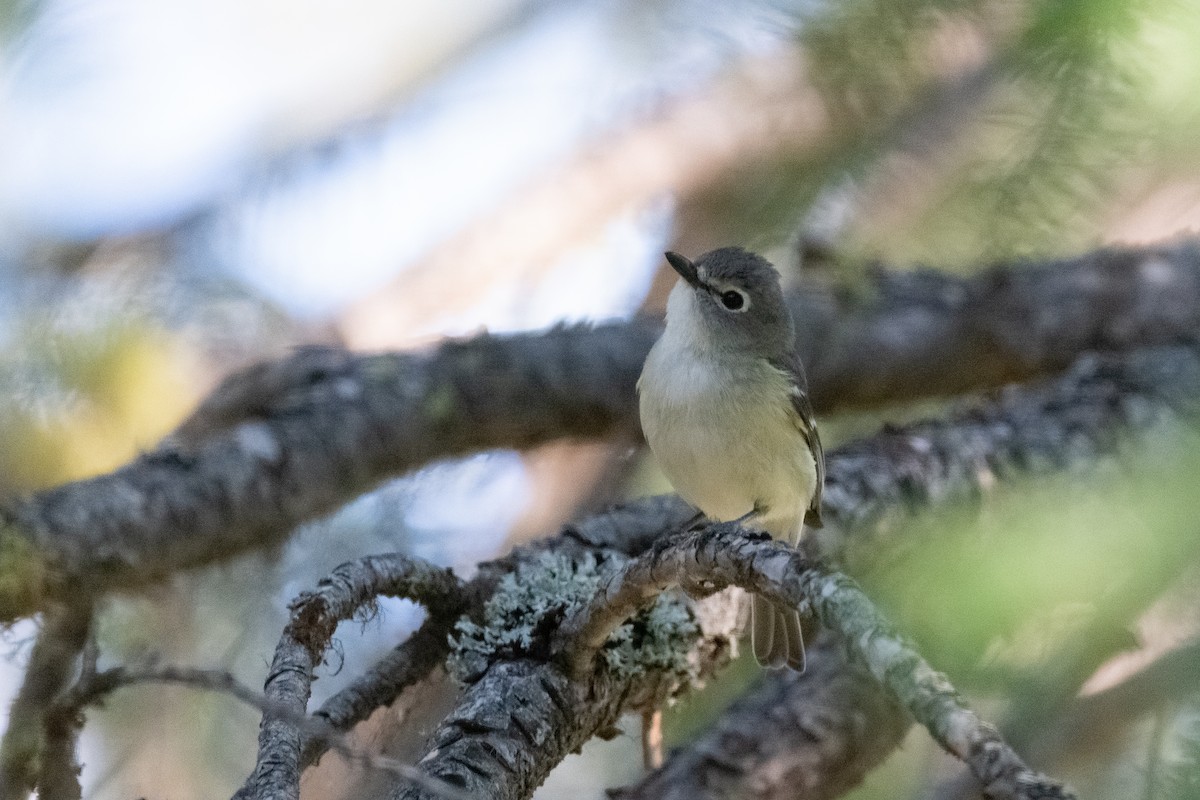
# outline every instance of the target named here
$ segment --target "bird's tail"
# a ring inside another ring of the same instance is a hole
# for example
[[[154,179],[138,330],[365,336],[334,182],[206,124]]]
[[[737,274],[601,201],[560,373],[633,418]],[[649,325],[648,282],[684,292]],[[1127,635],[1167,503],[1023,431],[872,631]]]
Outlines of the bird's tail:
[[[793,610],[780,608],[770,601],[754,594],[751,609],[751,644],[756,661],[761,665],[774,668],[785,666],[802,673],[805,667],[805,652],[798,613]]]

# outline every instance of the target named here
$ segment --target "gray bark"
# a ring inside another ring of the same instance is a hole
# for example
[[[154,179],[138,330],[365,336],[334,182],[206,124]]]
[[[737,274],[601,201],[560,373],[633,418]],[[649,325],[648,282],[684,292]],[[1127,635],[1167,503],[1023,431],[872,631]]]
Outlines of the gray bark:
[[[663,767],[650,773],[639,784],[613,792],[619,800],[688,800],[774,797],[826,800],[840,796],[860,783],[863,776],[883,762],[901,742],[912,721],[894,697],[882,691],[865,666],[847,660],[839,640],[824,632],[808,647],[806,672],[799,674],[790,671],[767,673],[760,685],[739,699],[698,741],[673,753]]]
[[[384,480],[441,457],[492,447],[525,447],[562,436],[598,436],[637,431],[633,385],[657,329],[652,321],[554,330],[541,334],[478,338],[441,345],[430,353],[360,356],[318,348],[231,377],[164,445],[110,474],[37,493],[0,514],[0,623],[28,615],[69,594],[135,588],[160,581],[174,572],[277,543],[300,522],[325,513]],[[799,339],[818,411],[990,387],[1062,368],[1084,349],[1155,345],[1191,335],[1200,321],[1200,246],[1186,241],[1168,246],[1099,251],[1071,261],[999,267],[976,278],[958,279],[926,273],[884,273],[855,295],[816,285],[793,292]]]
[[[979,497],[985,483],[1088,468],[1122,453],[1133,435],[1173,425],[1194,423],[1200,404],[1200,356],[1194,348],[1180,346],[1140,352],[1124,357],[1087,357],[1061,378],[1006,392],[997,401],[939,420],[897,428],[830,452],[828,464],[831,491],[826,494],[824,553],[865,565],[869,548],[850,546],[890,530],[893,515]],[[636,797],[762,797],[794,797],[795,785],[779,766],[818,763],[828,792],[815,791],[813,797],[829,797],[854,784],[897,743],[910,720],[866,681],[848,678],[850,691],[840,695],[819,680],[823,676],[864,674],[846,666],[837,648],[819,648],[813,653],[812,675],[785,682],[774,678],[760,694],[744,699],[742,709],[760,709],[799,706],[809,697],[817,698],[823,713],[819,727],[797,714],[754,715],[735,711],[691,748],[673,756],[663,769],[630,791]],[[566,752],[527,740],[518,756],[511,750],[531,726],[564,722],[551,694],[525,697],[516,709],[506,703],[508,669],[491,668],[442,731],[421,768],[486,796],[523,797]],[[975,720],[962,725],[952,691],[942,695],[938,676],[917,670],[926,687],[901,694],[951,750],[971,761],[996,797],[1056,796],[1054,786],[1040,783],[998,747],[993,730]],[[603,516],[567,530],[559,542],[621,546],[626,553],[653,546],[687,519],[691,511],[677,498],[653,498],[621,508],[607,525]],[[587,726],[613,718],[618,696],[595,686],[585,695],[606,708],[576,708],[556,741],[574,744],[597,732]],[[856,648],[877,679],[892,674],[912,677],[910,659],[889,640],[868,636]],[[522,664],[518,681],[527,681],[534,667],[555,687],[565,685],[569,671],[553,663]],[[827,619],[859,639],[869,631],[852,625],[863,616],[830,610]],[[419,787],[400,787],[397,797],[422,796]],[[584,684],[597,680],[595,672],[585,675]],[[493,748],[493,734],[503,741]]]
[[[342,565],[313,592],[305,593],[292,603],[291,618],[281,638],[264,686],[264,695],[273,710],[262,717],[259,740],[259,753],[255,771],[237,796],[286,800],[298,800],[302,750],[307,734],[300,722],[306,718],[314,670],[322,661],[338,624],[350,618],[379,596],[406,597],[424,603],[435,618],[453,617],[461,611],[464,598],[459,582],[449,570],[437,568],[413,558],[398,554],[368,557]]]
[[[7,726],[0,744],[0,798],[25,797],[39,779],[55,786],[72,786],[76,764],[73,758],[67,763],[44,764],[49,745],[61,742],[47,742],[46,715],[60,692],[66,688],[74,674],[78,657],[85,647],[93,621],[90,603],[58,606],[47,613],[31,653],[24,682],[8,710]],[[63,734],[73,742],[73,730]],[[61,748],[55,748],[54,755],[62,755]]]
[[[720,523],[699,532],[661,539],[646,553],[611,574],[591,603],[563,625],[560,635],[572,672],[580,682],[596,667],[594,659],[610,633],[654,597],[672,586],[683,586],[693,595],[737,586],[783,606],[814,614],[826,629],[837,634],[855,662],[865,665],[876,680],[948,751],[966,762],[983,785],[987,796],[996,800],[1033,800],[1075,797],[1073,792],[1030,769],[993,728],[969,708],[944,674],[938,673],[878,611],[852,579],[811,562],[792,547],[764,536],[749,536],[734,523]]]

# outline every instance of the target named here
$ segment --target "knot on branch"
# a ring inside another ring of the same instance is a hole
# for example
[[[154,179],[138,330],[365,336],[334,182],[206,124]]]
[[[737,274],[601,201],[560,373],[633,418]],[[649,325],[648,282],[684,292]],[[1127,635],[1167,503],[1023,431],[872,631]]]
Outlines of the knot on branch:
[[[588,552],[576,557],[546,551],[503,578],[496,591],[484,606],[482,625],[465,617],[457,623],[448,665],[451,674],[465,685],[477,681],[493,662],[523,659],[550,661],[561,624],[591,603],[605,582],[623,566],[625,560],[615,556],[599,557]],[[648,671],[675,678],[670,683],[688,685],[696,676],[696,668],[687,655],[701,631],[682,598],[663,593],[656,601],[615,629],[599,650],[597,662],[618,680],[626,680]]]

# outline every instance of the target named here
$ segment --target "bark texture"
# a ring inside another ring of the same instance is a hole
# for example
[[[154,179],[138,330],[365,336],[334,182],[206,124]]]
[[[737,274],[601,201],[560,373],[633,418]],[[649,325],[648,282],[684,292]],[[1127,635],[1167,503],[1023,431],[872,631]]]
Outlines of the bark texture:
[[[48,779],[56,785],[70,785],[77,765],[73,757],[68,763],[46,764],[48,745],[45,723],[47,714],[59,693],[66,688],[74,673],[77,659],[85,647],[92,625],[92,608],[86,604],[60,606],[47,613],[30,655],[24,682],[8,710],[7,726],[0,744],[0,798],[22,798],[33,790],[40,774],[43,780]],[[72,774],[64,777],[63,770]]]
[[[664,767],[648,774],[639,784],[611,792],[620,800],[687,800],[773,797],[824,800],[839,797],[858,784],[864,775],[881,763],[901,742],[912,721],[892,695],[882,691],[865,666],[847,660],[839,640],[824,632],[808,647],[806,672],[767,673],[760,685],[743,696],[695,743],[672,754]]]
[[[600,436],[637,430],[633,385],[658,326],[645,320],[627,324],[559,328],[543,333],[448,342],[424,354],[355,355],[317,347],[230,377],[167,442],[113,473],[37,493],[0,514],[0,623],[33,613],[81,588],[96,593],[148,585],[181,570],[277,543],[299,522],[326,513],[384,480],[442,457],[493,447],[525,447],[563,436]],[[1191,335],[1200,323],[1200,244],[1187,240],[1158,247],[1106,250],[1059,262],[1001,266],[974,278],[961,279],[920,272],[879,273],[857,293],[809,284],[789,298],[798,322],[798,342],[819,411],[991,387],[1062,368],[1084,350],[1163,344]]]
[[[974,502],[990,483],[1070,471],[1081,475],[1102,467],[1129,448],[1131,437],[1146,437],[1155,431],[1178,432],[1195,424],[1200,414],[1200,353],[1194,345],[1150,349],[1122,356],[1085,356],[1060,378],[1004,391],[991,403],[942,420],[895,428],[830,453],[829,482],[825,497],[827,525],[813,541],[818,550],[857,570],[886,557],[889,539],[895,535],[895,516],[952,501]],[[898,744],[911,719],[879,695],[878,684],[854,679],[864,668],[848,663],[838,647],[819,646],[810,650],[808,670],[803,676],[770,676],[693,744],[672,754],[663,768],[623,792],[639,800],[663,798],[785,800],[793,798],[804,773],[819,776],[810,796],[819,800],[836,797],[857,783]]]
[[[573,673],[582,680],[588,670],[597,669],[592,660],[611,631],[649,600],[670,587],[682,586],[690,593],[706,593],[736,586],[785,606],[814,614],[826,629],[838,634],[854,661],[867,667],[874,677],[948,751],[967,763],[983,786],[986,795],[997,800],[1033,800],[1075,797],[1072,791],[1030,769],[995,730],[968,707],[944,674],[938,673],[878,611],[852,579],[810,562],[792,547],[765,536],[748,536],[736,524],[720,523],[696,533],[662,539],[647,552],[612,574],[591,603],[563,626],[562,634]]]
[[[265,700],[273,708],[262,719],[256,770],[236,796],[287,800],[298,800],[302,753],[306,732],[301,722],[306,719],[314,669],[321,663],[338,624],[350,618],[379,596],[407,597],[425,604],[433,617],[445,618],[462,611],[463,595],[459,582],[451,572],[399,554],[388,556],[374,556],[343,564],[313,592],[302,594],[292,605],[291,619],[280,640],[264,688]]]
[[[1087,357],[1058,379],[1006,392],[992,404],[970,408],[945,419],[896,428],[829,453],[830,492],[826,494],[826,555],[848,555],[865,564],[866,554],[850,544],[874,539],[895,529],[894,515],[979,497],[985,484],[1095,466],[1125,451],[1131,435],[1194,421],[1200,408],[1200,356],[1195,349],[1179,345],[1117,357]],[[814,698],[821,717],[786,712],[760,715],[735,711],[695,745],[672,756],[663,769],[628,791],[637,797],[753,797],[792,798],[796,784],[789,779],[801,765],[818,764],[828,798],[855,784],[896,745],[910,721],[902,706],[924,722],[946,747],[969,762],[993,797],[1051,797],[1067,795],[1023,766],[984,723],[961,706],[951,687],[890,635],[878,635],[864,597],[840,588],[839,577],[827,575],[804,593],[864,666],[848,666],[838,647],[815,648],[808,675],[789,681],[774,680],[742,701],[741,709],[801,709]],[[490,796],[517,797],[535,786],[565,752],[528,737],[518,758],[511,750],[523,729],[563,720],[551,693],[522,695],[516,711],[506,708],[506,671],[493,666],[438,735],[422,769]],[[569,529],[545,546],[615,546],[626,554],[662,546],[662,539],[687,521],[691,510],[675,497],[639,501]],[[613,694],[594,686],[587,695],[606,708],[575,708],[559,733],[564,746],[597,732],[577,730],[611,718]],[[606,627],[620,614],[609,613],[612,601],[624,604],[623,612],[642,603],[660,584],[613,584],[596,608]],[[552,686],[561,686],[571,670],[551,660],[536,667]],[[782,551],[749,560],[767,572],[800,555]],[[878,681],[898,678],[914,682],[895,690],[899,703],[881,695]],[[590,631],[587,615],[562,626],[569,631]],[[821,676],[847,676],[841,688],[826,685]],[[526,659],[517,674],[524,682],[536,666]],[[695,592],[714,589],[691,576],[688,584]],[[397,797],[421,796],[420,788],[402,787]],[[598,673],[575,669],[589,687]],[[770,591],[766,585],[749,581],[754,592]],[[493,749],[493,734],[503,741]]]

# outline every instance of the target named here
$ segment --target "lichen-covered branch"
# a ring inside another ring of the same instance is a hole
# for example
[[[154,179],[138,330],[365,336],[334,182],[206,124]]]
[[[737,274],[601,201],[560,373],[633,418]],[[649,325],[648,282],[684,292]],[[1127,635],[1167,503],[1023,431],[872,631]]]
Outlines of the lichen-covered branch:
[[[401,554],[367,557],[341,565],[312,592],[303,593],[291,606],[291,617],[280,640],[263,690],[267,701],[281,712],[265,714],[261,724],[256,769],[236,796],[271,800],[298,799],[302,751],[308,731],[296,721],[305,719],[314,669],[321,663],[338,624],[354,616],[380,596],[407,597],[426,605],[432,617],[441,618],[458,615],[465,601],[461,585],[450,571]]]
[[[887,551],[878,537],[896,529],[894,517],[947,503],[980,497],[986,484],[1036,475],[1094,467],[1126,450],[1131,436],[1174,424],[1192,424],[1200,411],[1200,356],[1193,347],[1179,346],[1142,351],[1123,357],[1086,357],[1060,378],[1005,392],[992,402],[937,420],[895,428],[829,452],[826,527],[817,550],[850,564],[867,565],[871,555]],[[798,714],[751,723],[752,716],[735,715],[719,723],[714,735],[672,757],[663,769],[679,782],[669,797],[794,797],[795,785],[778,765],[818,763],[829,786],[851,787],[896,744],[909,722],[888,699],[871,695],[870,681],[854,681],[843,696],[814,681],[818,675],[845,674],[835,647],[814,652],[813,676],[782,685],[772,679],[763,695],[745,698],[744,708],[797,707],[808,696],[822,700],[820,721]],[[588,727],[614,717],[614,694],[592,686],[594,672],[583,685],[596,705],[580,716],[557,716],[548,694],[524,696],[515,721],[504,712],[507,675],[524,682],[547,680],[569,702],[567,670],[525,658],[518,667],[489,668],[433,742],[436,754],[422,763],[426,770],[488,796],[515,798],[532,789],[567,750],[544,746],[550,729],[563,748],[583,742],[598,729]],[[540,547],[613,550],[635,556],[687,522],[693,513],[679,498],[659,497],[636,502],[573,526]],[[985,727],[949,725],[938,733],[951,748],[971,759],[997,792],[1024,776],[1007,760],[988,761],[997,750]],[[935,682],[908,698],[913,704],[955,705]],[[632,796],[650,798],[667,785],[652,775]],[[644,595],[630,591],[631,606]],[[418,796],[408,786],[399,796]],[[504,747],[493,748],[493,737],[502,739]],[[948,719],[971,719],[951,712]]]
[[[594,658],[614,628],[667,588],[678,585],[690,592],[708,593],[735,586],[801,611],[814,613],[825,628],[838,634],[852,654],[942,746],[968,764],[982,783],[988,797],[998,800],[1030,800],[1075,797],[1069,790],[1031,770],[997,733],[971,710],[943,674],[936,672],[901,634],[881,616],[867,597],[849,577],[810,562],[794,548],[764,536],[748,536],[734,523],[720,523],[701,531],[658,541],[653,548],[608,577],[591,603],[563,625],[562,638],[573,674],[582,679],[595,665]]]
[[[562,436],[597,436],[637,430],[633,385],[657,329],[653,323],[639,322],[448,342],[427,353],[355,356],[335,349],[310,349],[232,377],[163,445],[110,474],[37,493],[0,516],[0,623],[30,614],[73,592],[101,592],[145,586],[177,571],[276,543],[300,522],[327,512],[382,481],[438,458],[490,447],[525,447]],[[916,273],[883,273],[856,294],[809,284],[790,296],[815,403],[823,410],[989,387],[1062,368],[1081,352],[1094,348],[1126,349],[1189,337],[1200,322],[1200,246],[1191,240],[1158,247],[1098,251],[1077,259],[999,268],[971,279]]]

